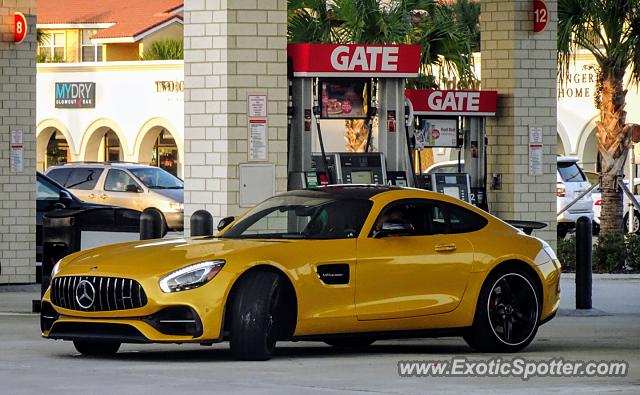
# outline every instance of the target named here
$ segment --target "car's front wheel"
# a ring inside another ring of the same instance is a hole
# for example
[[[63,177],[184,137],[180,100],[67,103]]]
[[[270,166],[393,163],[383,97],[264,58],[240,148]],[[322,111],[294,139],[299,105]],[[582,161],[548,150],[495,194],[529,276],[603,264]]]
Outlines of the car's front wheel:
[[[275,348],[281,321],[280,297],[282,293],[282,285],[280,275],[271,272],[255,271],[246,274],[239,285],[232,301],[231,315],[230,347],[234,358],[242,360],[266,360],[270,359]]]
[[[471,330],[464,337],[465,341],[474,349],[484,352],[517,352],[526,347],[534,338],[538,328],[540,311],[539,294],[533,281],[527,272],[512,268],[505,270],[500,270],[490,275],[483,286],[477,304],[475,319]]]
[[[84,355],[93,356],[108,356],[116,354],[119,349],[121,344],[117,342],[96,342],[80,340],[74,340],[73,343],[77,351]]]

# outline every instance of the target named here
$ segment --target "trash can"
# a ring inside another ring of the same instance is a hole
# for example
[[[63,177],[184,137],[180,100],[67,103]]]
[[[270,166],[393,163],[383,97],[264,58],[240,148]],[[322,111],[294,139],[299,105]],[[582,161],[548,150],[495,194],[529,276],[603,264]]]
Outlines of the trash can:
[[[141,213],[135,210],[116,207],[92,207],[77,209],[57,209],[45,214],[43,220],[43,234],[42,273],[41,294],[44,294],[50,283],[52,269],[56,262],[62,258],[75,252],[104,245],[130,241],[139,240],[140,217]]]

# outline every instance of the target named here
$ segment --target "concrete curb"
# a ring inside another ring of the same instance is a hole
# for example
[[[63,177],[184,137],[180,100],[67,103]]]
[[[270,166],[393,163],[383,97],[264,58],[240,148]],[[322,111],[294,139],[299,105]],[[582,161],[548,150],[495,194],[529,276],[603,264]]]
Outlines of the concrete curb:
[[[622,273],[612,273],[614,274],[606,273],[602,274],[598,273],[593,273],[592,277],[594,281],[595,280],[640,280],[640,273],[628,273],[630,274]],[[561,276],[566,279],[575,279],[575,275],[574,271],[569,273],[562,273]]]

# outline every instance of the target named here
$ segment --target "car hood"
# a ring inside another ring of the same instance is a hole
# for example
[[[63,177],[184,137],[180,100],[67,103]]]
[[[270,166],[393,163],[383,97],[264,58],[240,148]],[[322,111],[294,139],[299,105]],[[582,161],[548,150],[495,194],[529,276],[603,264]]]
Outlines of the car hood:
[[[158,194],[168,198],[174,201],[179,203],[183,203],[184,201],[184,189],[156,189],[150,188],[150,192],[151,191]]]
[[[224,259],[229,263],[225,266],[225,270],[234,270],[230,262],[243,260],[238,256],[243,255],[254,259],[269,255],[266,250],[274,246],[278,246],[294,242],[290,240],[244,240],[219,239],[211,237],[198,237],[200,238],[155,240],[116,244],[90,249],[71,257],[69,263],[65,262],[60,269],[59,275],[82,275],[138,277],[160,276],[189,265],[209,260]]]

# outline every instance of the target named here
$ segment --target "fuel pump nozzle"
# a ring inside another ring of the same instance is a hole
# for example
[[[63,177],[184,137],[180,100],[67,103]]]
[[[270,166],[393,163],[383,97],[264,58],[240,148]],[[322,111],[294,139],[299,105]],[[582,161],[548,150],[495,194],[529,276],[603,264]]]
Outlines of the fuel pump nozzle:
[[[324,170],[328,179],[329,184],[333,184],[332,174],[329,168],[328,163],[326,156],[320,122],[321,110],[318,101],[317,93],[317,89],[314,89],[314,101],[313,112],[316,123],[322,159]]]
[[[410,168],[411,174],[413,179],[414,187],[418,186],[413,155],[413,151],[415,147],[415,138],[412,136],[410,136],[409,128],[411,123],[410,116],[410,109],[408,105],[405,105],[404,110],[405,131],[407,146],[407,151],[409,158],[410,165],[411,169]]]

